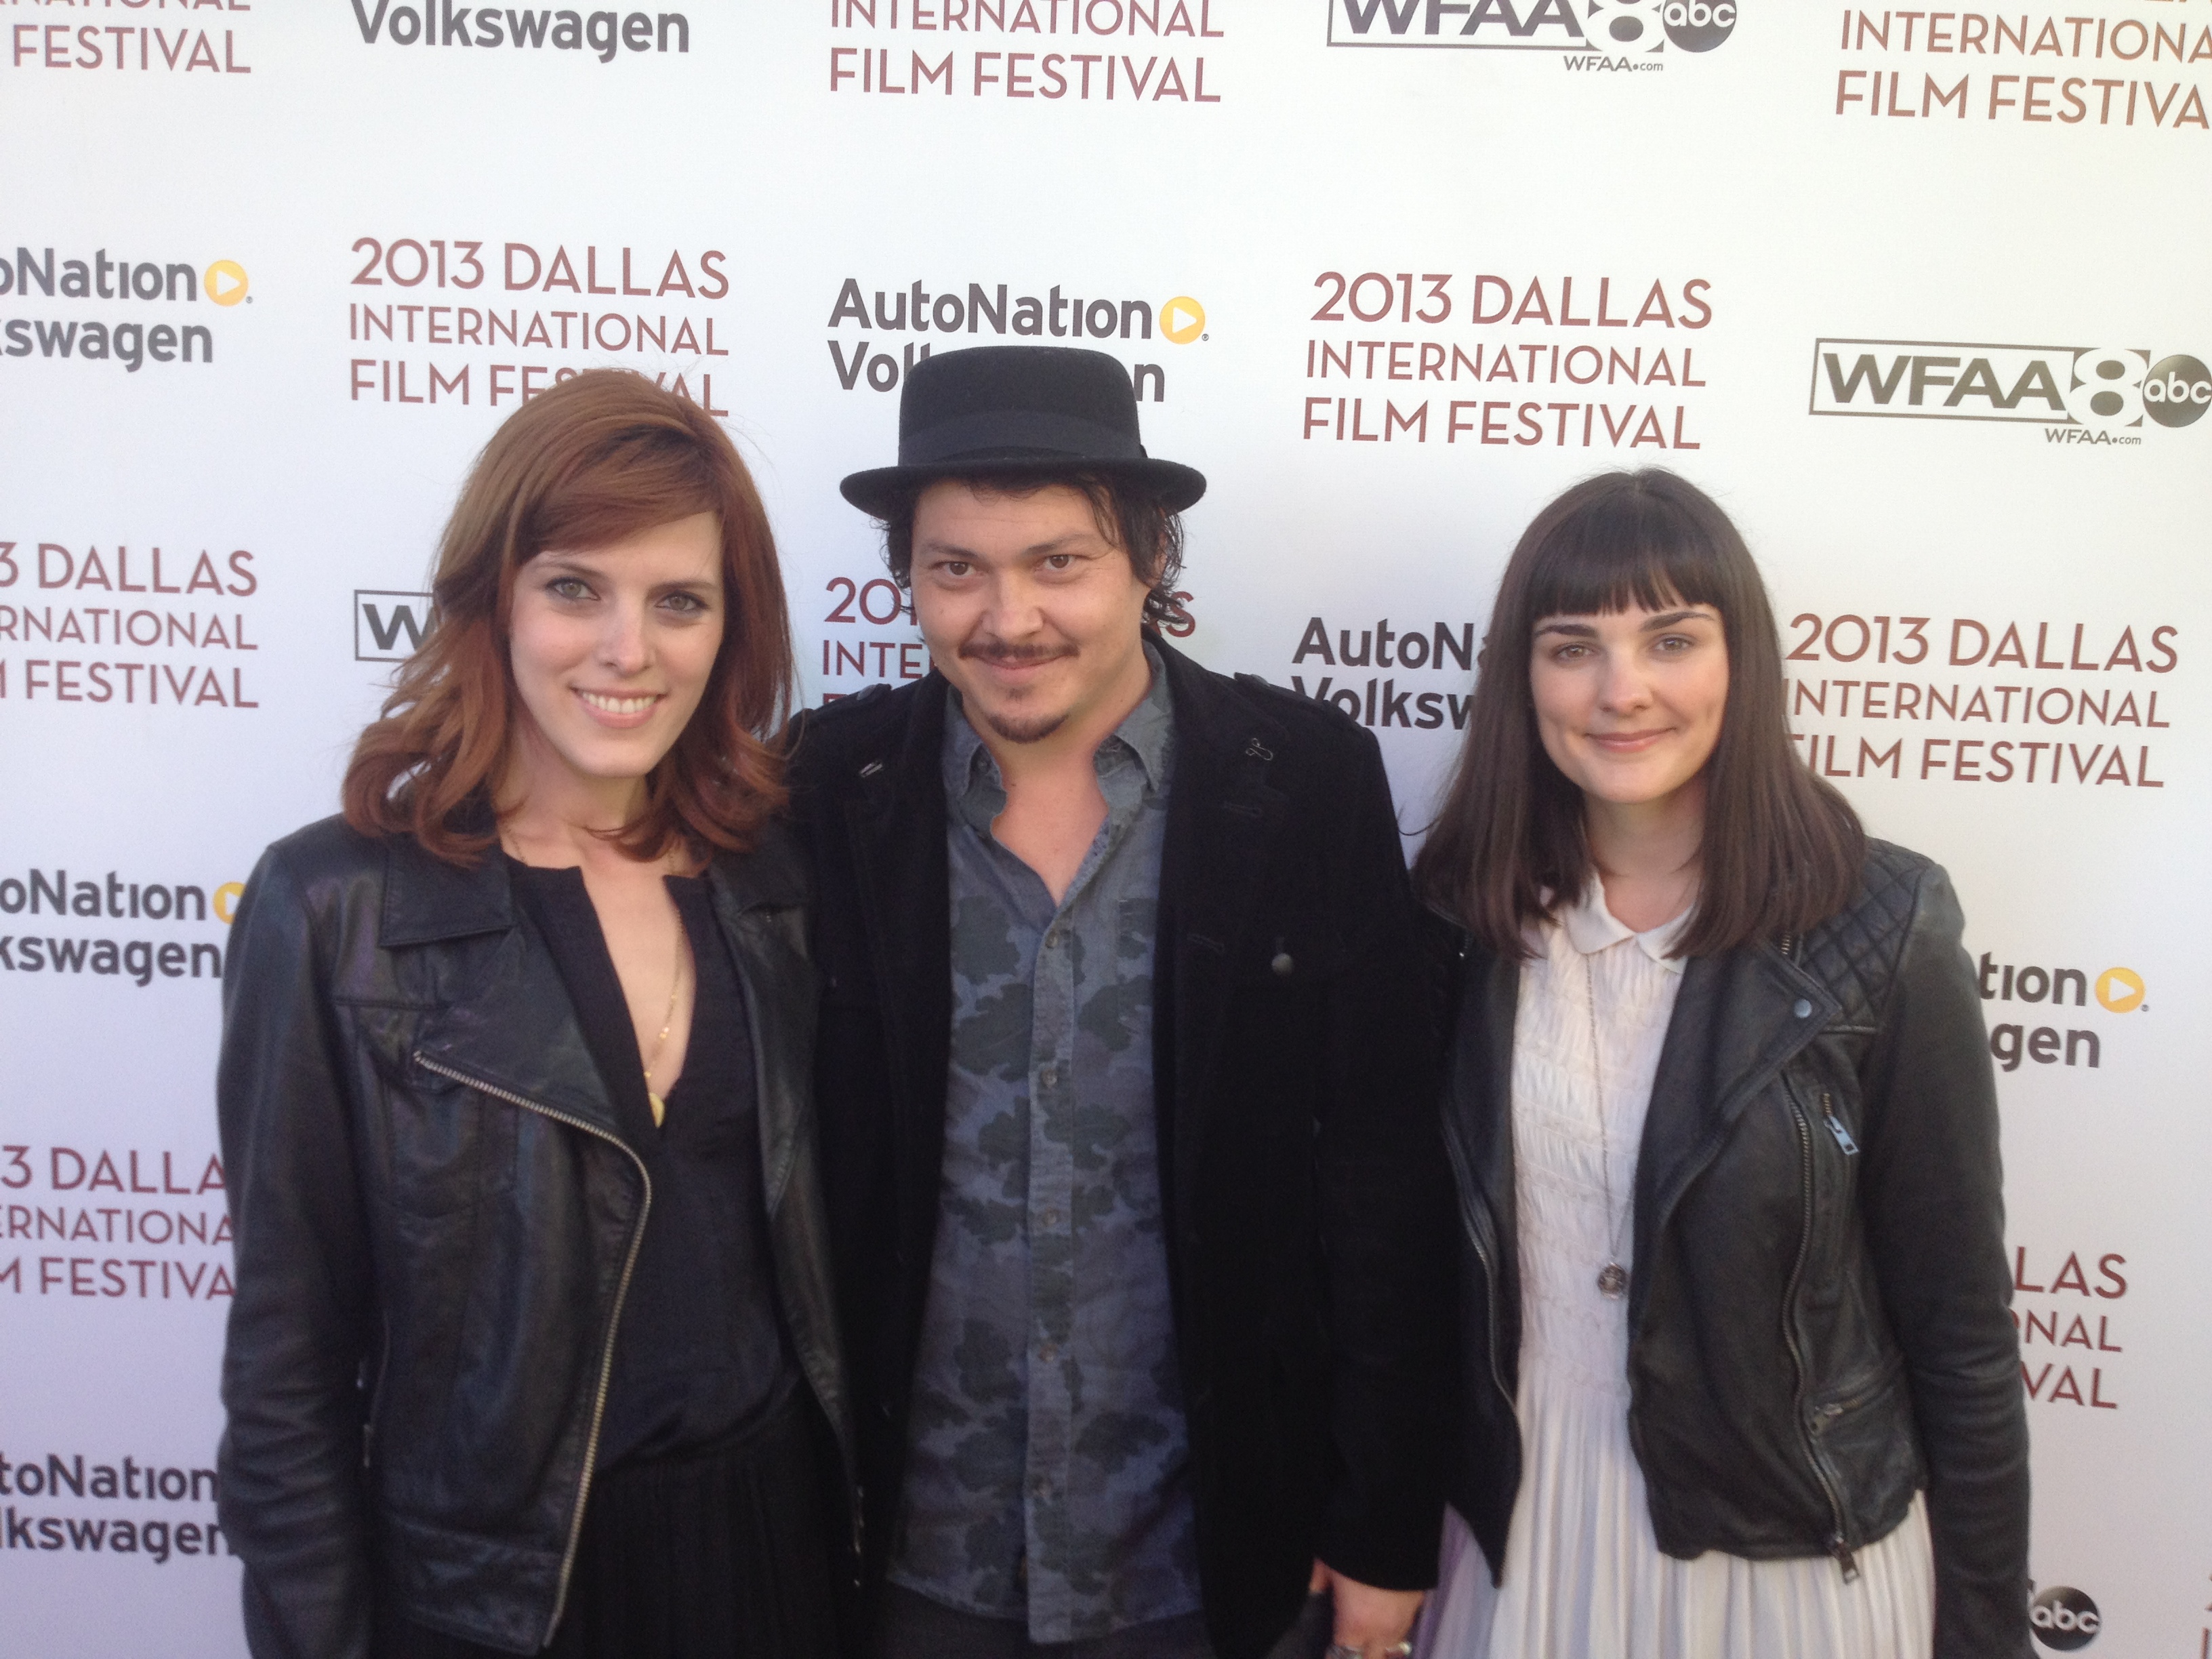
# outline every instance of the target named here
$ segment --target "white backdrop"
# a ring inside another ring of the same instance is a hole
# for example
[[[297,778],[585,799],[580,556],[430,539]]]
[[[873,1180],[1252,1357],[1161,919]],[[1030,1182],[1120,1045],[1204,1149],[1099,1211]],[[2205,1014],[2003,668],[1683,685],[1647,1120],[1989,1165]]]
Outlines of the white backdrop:
[[[838,477],[894,453],[897,378],[919,350],[1042,333],[1115,351],[1138,378],[1149,446],[1212,478],[1189,525],[1188,646],[1205,661],[1353,703],[1383,741],[1409,831],[1427,812],[1472,678],[1461,659],[1517,529],[1559,488],[1600,466],[1667,464],[1716,493],[1747,530],[1784,616],[1802,745],[1883,834],[1938,856],[1957,877],[1990,1001],[2037,1479],[2034,1562],[2045,1640],[2140,1659],[2212,1654],[2212,1437],[2205,1432],[2206,1092],[2187,1046],[2206,1003],[2203,718],[2211,333],[2201,297],[2212,9],[2195,0],[2101,0],[2003,14],[1596,0],[676,0],[680,14],[455,9],[374,0],[4,0],[0,405],[0,1586],[11,1654],[236,1655],[235,1566],[211,1531],[216,1369],[228,1280],[210,1091],[228,890],[268,840],[331,809],[345,750],[419,622],[428,552],[470,459],[504,413],[567,369],[612,362],[665,378],[725,416],[762,482],[785,555],[809,701],[923,667]]]

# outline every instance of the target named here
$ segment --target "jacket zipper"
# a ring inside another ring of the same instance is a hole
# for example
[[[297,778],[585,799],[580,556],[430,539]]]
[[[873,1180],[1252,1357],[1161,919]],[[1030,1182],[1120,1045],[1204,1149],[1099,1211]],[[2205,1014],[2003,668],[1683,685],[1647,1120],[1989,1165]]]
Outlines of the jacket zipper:
[[[610,1391],[616,1334],[653,1199],[652,1182],[642,1158],[619,1137],[579,1117],[556,1109],[437,1063],[416,1049],[412,1058],[428,1071],[592,1136],[618,1148],[636,1167],[643,1186],[643,1199],[631,1235],[607,1328],[592,1407],[581,1475],[556,1588],[556,1595],[544,1641],[550,1644],[563,1612],[579,1544],[585,1507],[592,1483],[605,1407]]]
[[[1807,1366],[1791,1319],[1812,1239],[1814,1208],[1814,1165],[1809,1119],[1786,1073],[1783,1078],[1784,1093],[1790,1104],[1800,1146],[1803,1220],[1799,1249],[1790,1279],[1782,1312],[1783,1332],[1797,1374],[1799,1399],[1802,1403],[1808,1384]],[[1847,1583],[1859,1577],[1854,1552],[1846,1536],[1840,1497],[1823,1463],[1802,1404],[1798,1415],[1810,1463],[1830,1507],[1833,1528],[1826,1542],[1829,1553],[1837,1560]],[[1848,1156],[1857,1151],[1833,1114],[1832,1102],[1824,1092],[1826,1122]],[[1779,951],[1785,960],[1793,960],[1796,935],[1784,933],[1778,942]],[[1841,1415],[1840,1407],[1826,1410],[1824,1419]]]
[[[1856,1157],[1861,1148],[1835,1113],[1832,1095],[1825,1091],[1821,1093],[1826,1125],[1846,1157]]]
[[[1814,1437],[1817,1431],[1802,1404],[1808,1387],[1807,1364],[1795,1330],[1792,1316],[1812,1240],[1814,1197],[1813,1151],[1810,1123],[1794,1085],[1785,1075],[1784,1093],[1790,1102],[1800,1148],[1803,1219],[1798,1251],[1788,1284],[1782,1314],[1783,1332],[1798,1376],[1799,1423],[1811,1467],[1828,1503],[1833,1525],[1826,1547],[1839,1565],[1845,1583],[1859,1577],[1854,1552],[1846,1534],[1843,1507],[1838,1490],[1825,1466]],[[1840,1411],[1831,1410],[1826,1417],[1840,1415]]]

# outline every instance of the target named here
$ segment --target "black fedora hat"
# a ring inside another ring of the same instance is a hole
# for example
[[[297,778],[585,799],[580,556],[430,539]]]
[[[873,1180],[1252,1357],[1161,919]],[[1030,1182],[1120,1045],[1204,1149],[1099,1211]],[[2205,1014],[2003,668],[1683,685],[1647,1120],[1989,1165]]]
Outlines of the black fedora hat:
[[[881,519],[904,490],[939,479],[984,472],[1051,475],[1079,471],[1135,476],[1153,485],[1169,511],[1181,512],[1204,495],[1206,478],[1193,468],[1148,457],[1139,439],[1138,410],[1131,377],[1113,356],[1086,349],[1036,346],[985,346],[930,356],[908,370],[901,398],[898,465],[849,474],[840,490],[851,504]]]

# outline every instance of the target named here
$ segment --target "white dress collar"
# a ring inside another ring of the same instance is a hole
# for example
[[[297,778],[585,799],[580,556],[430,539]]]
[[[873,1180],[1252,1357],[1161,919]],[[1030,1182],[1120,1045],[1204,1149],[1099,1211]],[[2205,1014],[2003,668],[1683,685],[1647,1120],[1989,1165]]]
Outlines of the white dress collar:
[[[1634,932],[1613,915],[1605,902],[1601,879],[1594,875],[1580,901],[1558,913],[1568,940],[1577,951],[1589,956],[1631,939],[1644,954],[1670,973],[1680,975],[1686,965],[1683,958],[1669,954],[1688,921],[1693,904],[1669,921],[1642,933]]]

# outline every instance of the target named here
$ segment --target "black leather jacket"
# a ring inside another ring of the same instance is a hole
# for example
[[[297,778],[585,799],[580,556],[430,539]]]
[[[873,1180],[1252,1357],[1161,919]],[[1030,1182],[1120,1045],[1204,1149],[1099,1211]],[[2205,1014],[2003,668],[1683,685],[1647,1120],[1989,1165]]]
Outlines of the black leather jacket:
[[[2002,1225],[1996,1106],[1978,994],[1961,941],[1962,915],[1945,872],[1916,854],[1872,842],[1859,894],[1846,911],[1806,935],[1687,963],[1651,1095],[1635,1182],[1629,1421],[1659,1547],[1681,1559],[1713,1548],[1753,1559],[1830,1553],[1849,1575],[1855,1550],[1896,1527],[1924,1486],[1935,1548],[1937,1659],[2018,1659],[2027,1654],[2027,1437]],[[1495,1566],[1501,1562],[1522,1465],[1515,1401],[1521,1328],[1510,1096],[1519,966],[1464,941],[1445,1133],[1462,1197],[1463,1306],[1462,1448],[1451,1495]]]
[[[410,838],[368,839],[329,819],[272,845],[252,875],[235,921],[217,1092],[238,1267],[224,1361],[220,1519],[244,1565],[246,1632],[256,1658],[367,1659],[374,1620],[390,1613],[515,1652],[537,1651],[557,1623],[583,1509],[629,1270],[651,1198],[643,1165],[624,1143],[549,950],[520,915],[498,860],[463,871],[431,858]],[[796,1357],[851,1466],[852,1445],[827,1269],[811,1110],[816,993],[805,945],[800,868],[779,833],[747,858],[717,858],[710,870],[714,909],[742,974],[751,1021],[770,1231],[780,1301]]]

